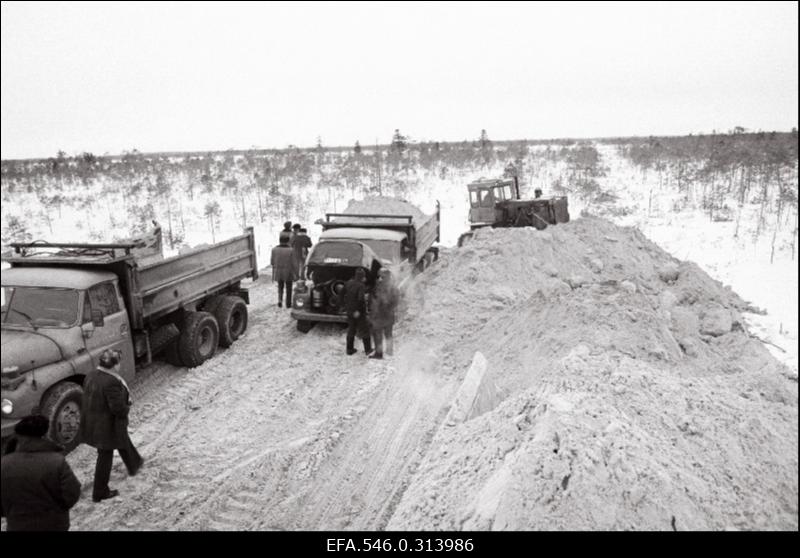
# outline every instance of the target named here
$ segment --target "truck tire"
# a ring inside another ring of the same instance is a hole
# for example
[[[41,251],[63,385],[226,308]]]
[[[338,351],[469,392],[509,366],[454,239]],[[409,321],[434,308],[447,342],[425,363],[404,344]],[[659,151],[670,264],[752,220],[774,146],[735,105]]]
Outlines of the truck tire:
[[[164,360],[168,363],[180,367],[184,366],[179,353],[178,347],[179,339],[177,339],[169,344],[162,353]]]
[[[198,366],[214,355],[219,341],[219,328],[216,320],[213,315],[207,312],[188,312],[186,316],[178,343],[178,353],[183,364],[190,368]]]
[[[209,313],[215,314],[216,310],[226,296],[221,295],[215,295],[210,297],[204,301],[202,310]]]
[[[311,321],[307,320],[297,320],[297,330],[303,333],[306,333],[311,330],[314,326],[316,322]]]
[[[83,389],[79,384],[73,382],[65,381],[51,387],[44,396],[40,414],[48,418],[50,424],[47,436],[53,441],[63,447],[65,452],[69,452],[79,445],[80,441],[79,430],[81,414],[81,404]]]
[[[429,250],[425,252],[424,258],[426,262],[426,268],[430,267],[438,258],[437,254],[433,251]]]
[[[219,330],[219,345],[223,347],[229,347],[243,334],[247,327],[248,321],[248,317],[247,306],[242,298],[235,296],[224,296],[213,312],[218,324]]]

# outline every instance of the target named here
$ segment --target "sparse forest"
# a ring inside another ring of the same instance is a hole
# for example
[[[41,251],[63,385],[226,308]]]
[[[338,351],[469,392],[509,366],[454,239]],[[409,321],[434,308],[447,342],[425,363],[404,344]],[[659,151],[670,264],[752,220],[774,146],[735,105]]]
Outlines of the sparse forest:
[[[357,141],[350,147],[326,147],[320,137],[313,148],[291,146],[281,150],[252,150],[198,153],[145,154],[134,150],[118,156],[98,156],[88,153],[68,157],[63,151],[48,159],[2,161],[2,243],[53,237],[60,232],[54,224],[67,218],[79,220],[74,227],[85,240],[104,241],[139,235],[155,220],[163,225],[167,247],[177,249],[200,231],[213,242],[229,231],[256,224],[294,218],[309,224],[324,212],[340,210],[347,199],[377,194],[407,198],[424,193],[431,183],[461,191],[466,183],[480,176],[518,176],[524,197],[536,187],[591,204],[614,202],[613,185],[621,180],[598,149],[608,145],[639,174],[638,182],[653,195],[654,190],[675,189],[682,194],[674,209],[702,207],[713,220],[740,218],[744,204],[760,204],[760,216],[757,234],[776,234],[779,227],[797,227],[797,133],[745,133],[740,128],[726,134],[677,137],[621,138],[600,140],[492,141],[485,128],[473,139],[460,142],[415,141],[397,128],[386,145],[363,145]]]

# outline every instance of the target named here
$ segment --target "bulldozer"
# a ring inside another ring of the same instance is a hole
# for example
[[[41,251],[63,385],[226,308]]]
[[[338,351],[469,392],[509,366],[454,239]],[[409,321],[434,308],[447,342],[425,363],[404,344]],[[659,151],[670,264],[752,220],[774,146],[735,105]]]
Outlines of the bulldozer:
[[[535,190],[535,199],[522,200],[520,196],[518,177],[514,177],[499,179],[487,179],[483,178],[468,184],[470,207],[469,217],[470,231],[462,234],[457,242],[459,247],[469,240],[476,229],[484,227],[520,227],[531,226],[541,230],[552,224],[569,222],[568,202],[566,196],[542,197],[540,188]]]

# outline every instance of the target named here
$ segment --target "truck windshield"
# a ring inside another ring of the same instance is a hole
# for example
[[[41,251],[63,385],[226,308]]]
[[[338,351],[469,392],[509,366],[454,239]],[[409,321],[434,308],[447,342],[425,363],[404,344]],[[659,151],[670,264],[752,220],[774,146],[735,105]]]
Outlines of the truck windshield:
[[[401,251],[401,245],[398,241],[384,240],[361,240],[370,247],[381,260],[385,260],[394,263],[400,262],[402,258]]]
[[[71,289],[35,287],[20,287],[2,286],[2,325],[11,324],[35,327],[68,327],[74,325],[78,319],[78,292]]]

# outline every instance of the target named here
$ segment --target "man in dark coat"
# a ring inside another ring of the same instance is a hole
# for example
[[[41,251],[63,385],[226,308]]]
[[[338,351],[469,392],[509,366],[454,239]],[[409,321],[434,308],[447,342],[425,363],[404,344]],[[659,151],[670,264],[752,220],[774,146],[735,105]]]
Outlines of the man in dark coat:
[[[287,221],[283,224],[283,228],[279,234],[279,239],[281,240],[285,239],[288,244],[292,237],[292,221]]]
[[[88,374],[85,379],[81,413],[80,434],[82,441],[97,449],[97,455],[92,500],[96,502],[117,496],[119,491],[110,489],[108,485],[110,478],[114,449],[118,451],[130,475],[136,475],[144,461],[133,445],[128,433],[129,414],[131,403],[129,387],[119,373],[120,355],[118,351],[106,350],[100,356],[98,368]]]
[[[280,244],[272,249],[271,255],[272,277],[273,281],[277,281],[278,287],[278,307],[282,307],[284,288],[286,291],[286,307],[291,309],[292,299],[292,284],[296,277],[294,273],[293,258],[293,254],[292,249],[289,245],[289,239],[281,233]]]
[[[370,298],[369,319],[373,336],[375,341],[375,352],[368,358],[383,359],[383,339],[386,338],[386,354],[391,356],[393,352],[393,326],[396,320],[396,309],[399,302],[400,294],[392,279],[391,273],[387,268],[383,268],[379,271],[378,278],[372,297]]]
[[[14,426],[17,443],[14,451],[4,456],[1,462],[2,516],[7,518],[8,531],[68,531],[70,524],[69,511],[79,499],[81,486],[62,453],[62,448],[44,437],[50,426],[46,416],[32,415],[24,418]]]
[[[363,268],[357,268],[354,277],[349,280],[345,283],[344,294],[344,303],[346,311],[348,324],[346,354],[351,355],[357,352],[354,346],[356,333],[362,339],[364,347],[365,353],[369,354],[371,351],[371,342],[366,315],[366,289],[365,284],[366,278],[366,274]]]
[[[305,279],[305,275],[304,264],[309,251],[313,244],[311,240],[307,235],[307,230],[304,228],[299,228],[297,234],[292,241],[291,245],[293,252],[293,266],[295,279]]]

